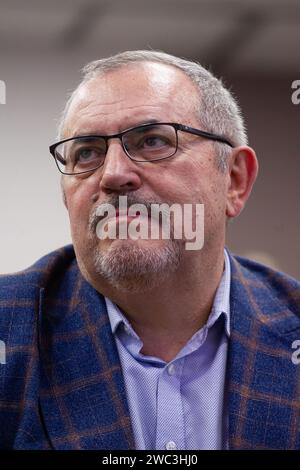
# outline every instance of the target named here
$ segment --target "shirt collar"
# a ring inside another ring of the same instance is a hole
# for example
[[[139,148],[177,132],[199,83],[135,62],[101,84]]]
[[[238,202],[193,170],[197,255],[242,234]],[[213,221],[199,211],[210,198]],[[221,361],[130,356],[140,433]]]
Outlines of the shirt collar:
[[[108,314],[111,326],[112,332],[115,335],[118,328],[120,324],[124,324],[125,328],[129,328],[128,329],[133,331],[131,326],[129,322],[118,306],[112,302],[109,298],[105,297],[105,300]]]
[[[229,256],[226,249],[224,249],[224,269],[221,280],[217,289],[214,300],[211,312],[208,319],[207,323],[207,327],[210,328],[223,313],[225,320],[225,330],[228,337],[230,337],[230,295],[231,273],[231,269]]]
[[[225,248],[224,251],[224,269],[221,280],[216,292],[211,312],[206,325],[209,329],[223,313],[225,320],[225,330],[228,337],[230,336],[230,292],[231,270],[229,257]],[[106,306],[111,326],[112,332],[115,335],[120,324],[123,324],[125,329],[138,339],[138,337],[132,328],[129,322],[118,306],[112,302],[109,298],[105,297]]]

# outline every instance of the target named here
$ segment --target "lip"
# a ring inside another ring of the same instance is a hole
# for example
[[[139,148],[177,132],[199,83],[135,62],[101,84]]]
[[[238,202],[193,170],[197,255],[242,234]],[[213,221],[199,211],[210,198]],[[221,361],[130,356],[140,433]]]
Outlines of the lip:
[[[133,216],[128,214],[128,211],[119,211],[117,208],[115,216],[111,217],[114,218],[119,219],[124,218],[133,219],[139,216],[138,214],[134,215]]]
[[[116,211],[116,215],[110,218],[114,218],[118,219],[122,218],[133,219],[138,218],[138,217],[142,219],[142,218],[146,218],[143,214],[139,213],[137,213],[134,215],[130,215],[129,216],[128,211],[119,211],[117,208]],[[148,214],[147,216],[148,220],[150,218]]]
[[[141,219],[139,220],[146,219],[142,214],[138,214],[130,215],[126,211],[122,211],[116,210],[115,214],[110,215],[112,216],[106,216],[104,219],[107,221],[105,222],[110,222],[114,221],[117,223],[128,223],[133,220],[137,218]],[[149,216],[148,215],[147,220],[149,220]]]
[[[129,221],[133,220],[138,217],[136,216],[130,216],[127,214],[118,214],[114,217],[109,218],[109,220],[114,220],[114,219],[118,221]]]
[[[119,217],[128,216],[128,211],[119,211],[119,209],[116,209],[115,213],[115,217]]]
[[[106,215],[98,218],[94,223],[95,229],[96,230],[97,225],[100,221],[102,224],[105,220],[105,223],[115,220],[115,223],[122,222],[126,222],[128,223],[138,217],[141,219],[139,220],[144,219],[151,220],[151,216],[144,217],[143,214],[128,215],[128,211],[120,211],[119,209],[115,209],[115,214],[110,215]]]

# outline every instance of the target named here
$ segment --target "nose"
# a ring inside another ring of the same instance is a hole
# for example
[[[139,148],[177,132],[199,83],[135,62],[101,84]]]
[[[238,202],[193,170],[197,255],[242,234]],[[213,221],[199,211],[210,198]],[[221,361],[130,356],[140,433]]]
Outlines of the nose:
[[[107,152],[102,170],[102,175],[100,183],[100,188],[107,193],[116,192],[133,191],[138,189],[142,183],[140,174],[141,168],[139,168],[137,163],[133,162],[125,153],[119,139],[112,139],[108,144]]]

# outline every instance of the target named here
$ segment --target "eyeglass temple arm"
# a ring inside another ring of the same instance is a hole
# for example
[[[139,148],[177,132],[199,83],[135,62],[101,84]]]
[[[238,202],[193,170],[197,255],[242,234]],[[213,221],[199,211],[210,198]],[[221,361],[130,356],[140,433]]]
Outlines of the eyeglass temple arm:
[[[179,125],[175,127],[179,130],[201,136],[202,137],[210,139],[215,141],[219,141],[225,143],[231,147],[233,148],[234,146],[230,141],[223,137],[212,133],[193,128],[188,126],[183,125]]]

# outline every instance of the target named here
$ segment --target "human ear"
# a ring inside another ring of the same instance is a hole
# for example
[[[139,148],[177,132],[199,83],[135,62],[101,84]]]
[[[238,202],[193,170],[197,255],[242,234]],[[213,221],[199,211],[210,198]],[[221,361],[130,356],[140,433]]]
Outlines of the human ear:
[[[243,209],[250,194],[258,172],[258,163],[256,155],[253,149],[247,146],[234,148],[231,156],[228,169],[229,173],[229,181],[227,191],[226,216],[230,218],[237,217]]]

